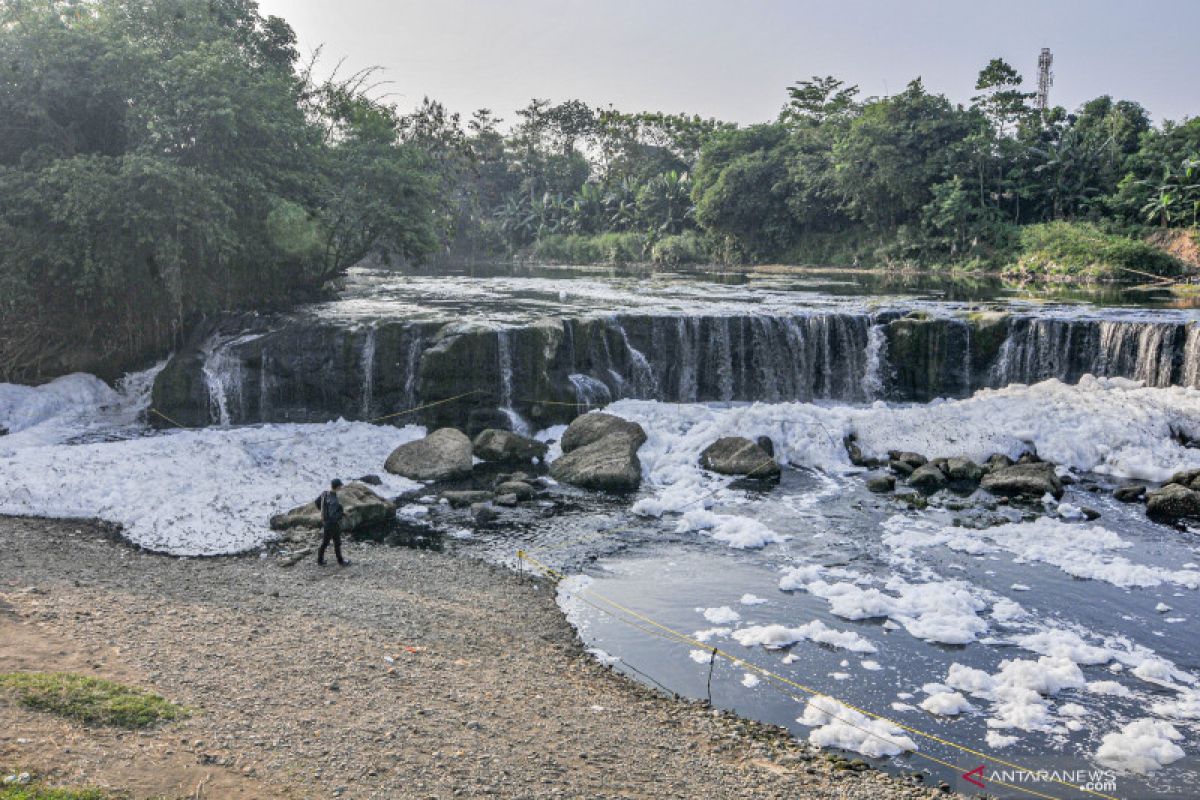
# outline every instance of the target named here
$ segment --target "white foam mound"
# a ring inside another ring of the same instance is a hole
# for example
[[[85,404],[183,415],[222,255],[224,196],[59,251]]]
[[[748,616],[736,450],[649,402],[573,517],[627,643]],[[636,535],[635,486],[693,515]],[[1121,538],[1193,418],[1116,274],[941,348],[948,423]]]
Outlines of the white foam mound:
[[[813,620],[802,625],[792,628],[778,624],[746,627],[732,632],[733,638],[740,644],[747,647],[760,645],[768,649],[779,649],[801,641],[811,641],[859,653],[877,653],[876,646],[857,633],[831,628],[819,620]]]
[[[797,719],[800,724],[813,727],[809,734],[809,741],[818,746],[839,748],[856,752],[869,757],[879,758],[917,750],[917,745],[896,725],[886,720],[871,718],[829,697],[819,696],[809,701],[802,716]]]
[[[1164,721],[1146,718],[1129,722],[1118,732],[1106,733],[1094,757],[1100,765],[1120,771],[1144,774],[1158,769],[1184,757],[1184,751],[1176,742],[1183,739],[1183,735],[1172,725]]]
[[[757,404],[718,409],[700,405],[675,405],[652,401],[620,400],[606,411],[641,423],[649,435],[639,454],[649,484],[673,489],[662,495],[665,511],[684,511],[693,506],[703,478],[697,462],[701,450],[723,435],[771,436],[779,459],[786,463],[837,471],[852,470],[841,439],[852,432],[866,456],[882,457],[891,449],[909,450],[933,456],[956,455],[981,460],[996,452],[1016,457],[1032,443],[1042,457],[1069,468],[1149,480],[1163,480],[1180,468],[1200,466],[1200,455],[1178,444],[1177,433],[1200,437],[1200,391],[1188,388],[1148,388],[1128,379],[1084,377],[1074,386],[1053,379],[1029,386],[1017,384],[996,390],[981,390],[970,398],[915,406],[890,406],[879,401],[869,407],[821,406],[809,403]]]
[[[769,544],[784,542],[785,538],[758,521],[747,517],[714,513],[698,509],[685,513],[679,520],[676,530],[681,533],[696,530],[707,531],[712,538],[736,549],[759,549]]]
[[[314,499],[332,478],[352,479],[367,474],[379,474],[385,482],[380,492],[391,495],[419,485],[383,472],[382,465],[393,448],[424,434],[417,426],[401,429],[340,421],[313,425],[271,425],[249,428],[184,430],[122,441],[79,445],[55,444],[24,447],[0,455],[0,481],[7,489],[0,497],[0,513],[61,517],[94,517],[121,524],[129,540],[147,549],[185,556],[228,554],[252,549],[274,537],[268,526],[270,516]]]
[[[81,373],[76,373],[61,377],[41,386],[29,386],[14,384],[0,384],[0,426],[14,434],[61,415],[78,412],[95,412],[106,406],[111,406],[119,402],[120,396],[113,388],[95,376]]]

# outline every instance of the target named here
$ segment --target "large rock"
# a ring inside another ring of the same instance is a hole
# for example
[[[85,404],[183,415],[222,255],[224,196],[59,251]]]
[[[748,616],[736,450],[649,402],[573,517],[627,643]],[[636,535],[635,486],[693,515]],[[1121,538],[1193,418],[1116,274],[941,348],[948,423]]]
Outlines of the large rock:
[[[700,455],[700,465],[705,469],[722,474],[747,476],[757,478],[777,478],[780,474],[780,467],[771,455],[757,443],[742,437],[722,437],[704,449]]]
[[[473,444],[474,455],[482,460],[492,462],[517,462],[528,463],[535,458],[540,459],[544,457],[548,449],[547,444],[511,431],[491,428],[484,430],[475,437]]]
[[[365,530],[391,521],[395,513],[395,505],[374,493],[368,485],[358,482],[349,482],[336,491],[344,510],[342,529],[346,531]],[[274,530],[287,530],[295,528],[306,528],[319,529],[322,525],[321,514],[314,501],[270,518],[270,527]]]
[[[1200,493],[1176,483],[1171,483],[1146,494],[1146,512],[1148,517],[1161,521],[1172,521],[1185,518],[1200,518]]]
[[[909,485],[925,493],[930,494],[938,491],[946,486],[948,482],[946,476],[939,467],[933,464],[925,464],[915,469],[908,479]]]
[[[555,480],[584,488],[617,491],[627,491],[637,489],[641,480],[641,464],[636,453],[641,441],[621,432],[617,432],[575,449],[551,463],[550,474]]]
[[[595,412],[578,416],[568,427],[561,438],[561,447],[564,454],[568,453],[596,442],[611,435],[620,435],[629,439],[633,444],[634,451],[645,442],[647,437],[643,428],[638,424],[613,415],[599,412]]]
[[[473,462],[473,446],[471,440],[464,434],[454,428],[441,428],[422,439],[401,445],[390,454],[385,464],[386,471],[414,480],[446,480],[464,477],[471,473]]]
[[[983,469],[977,464],[969,459],[963,458],[948,458],[946,462],[945,470],[948,478],[954,482],[976,483],[980,481],[983,475]]]
[[[1034,462],[1032,463],[1021,463],[995,468],[983,477],[981,484],[983,488],[995,494],[1014,495],[1032,498],[1039,498],[1048,493],[1057,499],[1063,496],[1063,486],[1055,471],[1054,465],[1047,462]]]
[[[1119,501],[1125,503],[1131,503],[1140,501],[1146,494],[1146,487],[1141,485],[1125,485],[1114,490],[1114,498]]]

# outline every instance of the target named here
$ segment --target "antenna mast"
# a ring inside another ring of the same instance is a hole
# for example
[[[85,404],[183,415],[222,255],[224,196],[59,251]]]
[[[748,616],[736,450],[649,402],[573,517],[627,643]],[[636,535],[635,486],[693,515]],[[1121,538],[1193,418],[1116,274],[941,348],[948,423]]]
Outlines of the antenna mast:
[[[1049,93],[1054,77],[1051,69],[1053,62],[1053,57],[1049,48],[1042,48],[1038,60],[1038,81],[1037,104],[1039,110],[1043,115],[1049,107]]]

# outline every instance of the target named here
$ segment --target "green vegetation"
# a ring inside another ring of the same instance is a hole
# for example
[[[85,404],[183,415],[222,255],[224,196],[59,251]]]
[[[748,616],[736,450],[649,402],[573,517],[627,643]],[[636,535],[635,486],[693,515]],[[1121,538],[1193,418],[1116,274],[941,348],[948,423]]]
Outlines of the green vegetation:
[[[433,208],[435,189],[423,150],[399,141],[399,118],[392,109],[367,97],[369,72],[317,83],[310,65],[299,64],[293,31],[278,17],[262,17],[247,0],[12,0],[0,8],[0,262],[0,379],[29,379],[81,367],[110,374],[167,350],[193,319],[210,312],[284,304],[311,292],[371,251],[419,259],[434,249],[441,235]]]
[[[1166,253],[1142,241],[1105,232],[1092,223],[1051,222],[1023,227],[1020,236],[1020,257],[1016,264],[1006,269],[1006,273],[1017,275],[1034,275],[1054,279],[1083,277],[1093,279],[1126,280],[1178,275],[1182,269],[1181,263]]]
[[[786,263],[826,266],[935,268],[1011,274],[1025,278],[1099,280],[1176,272],[1178,265],[1139,242],[1200,223],[1200,117],[1155,126],[1140,104],[1103,95],[1075,109],[1036,109],[1019,72],[998,58],[983,66],[969,105],[928,91],[919,78],[891,97],[867,97],[834,77],[816,77],[793,84],[776,119],[748,127],[684,114],[628,113],[575,101],[533,100],[506,122],[485,108],[464,119],[430,98],[407,115],[375,98],[372,71],[318,81],[316,64],[299,62],[294,33],[281,18],[260,15],[253,0],[11,0],[0,7],[0,380],[33,380],[81,368],[110,377],[165,352],[201,317],[220,311],[280,307],[309,297],[368,253],[439,264],[508,259],[607,264]]]
[[[109,681],[70,673],[0,673],[0,688],[6,691],[24,706],[90,724],[137,729],[188,716],[188,710],[172,703],[155,694]]]
[[[112,796],[100,790],[94,789],[76,789],[52,787],[47,787],[37,783],[25,785],[8,785],[0,786],[0,800],[111,800]]]

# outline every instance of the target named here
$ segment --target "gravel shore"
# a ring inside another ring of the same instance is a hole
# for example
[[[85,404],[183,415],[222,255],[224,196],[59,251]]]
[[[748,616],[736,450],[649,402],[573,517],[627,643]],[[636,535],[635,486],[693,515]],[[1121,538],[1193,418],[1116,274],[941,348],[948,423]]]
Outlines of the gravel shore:
[[[598,664],[586,654],[554,602],[552,586],[475,560],[427,551],[365,545],[350,545],[351,568],[319,567],[311,560],[286,568],[275,558],[176,559],[136,552],[91,523],[0,517],[0,548],[6,554],[0,584],[0,671],[68,669],[140,685],[197,710],[190,719],[142,733],[87,729],[18,708],[0,697],[0,766],[36,770],[58,781],[114,787],[139,797],[233,798],[564,797],[908,798],[939,793],[877,772],[842,769],[781,731],[656,694]]]

